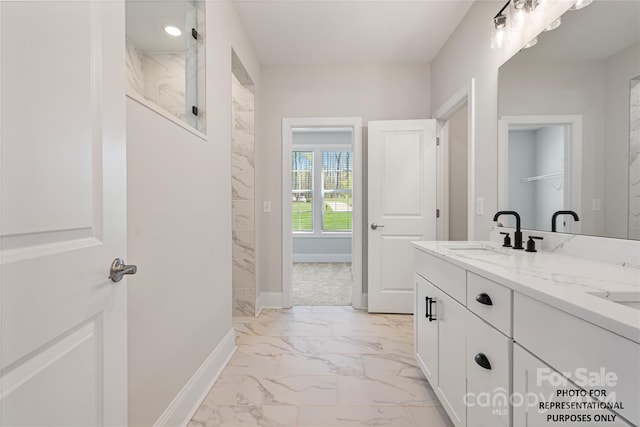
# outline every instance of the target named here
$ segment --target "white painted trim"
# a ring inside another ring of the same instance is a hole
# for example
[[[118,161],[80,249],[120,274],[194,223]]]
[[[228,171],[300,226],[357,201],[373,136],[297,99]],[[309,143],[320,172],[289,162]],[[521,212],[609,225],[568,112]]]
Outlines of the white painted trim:
[[[467,215],[468,221],[468,240],[475,240],[475,213],[474,209],[475,203],[475,116],[475,78],[473,78],[462,87],[438,108],[432,117],[440,122],[445,122],[466,103],[468,110],[467,116],[468,120],[468,166],[468,181],[467,185],[468,195],[468,211]],[[441,215],[449,215],[448,208],[443,212],[443,205],[440,205]],[[438,192],[442,193],[449,190],[439,185]],[[444,157],[439,157],[439,161],[444,161]],[[439,169],[443,168],[444,164],[440,163]],[[445,184],[442,179],[439,184]]]
[[[510,125],[523,124],[542,124],[565,125],[569,128],[568,145],[565,149],[565,208],[575,211],[582,218],[582,115],[529,115],[525,116],[502,116],[498,120],[498,210],[508,210],[508,189],[506,184],[508,176],[508,131]],[[568,228],[564,232],[578,235],[581,231],[581,222],[570,221]]]
[[[257,314],[258,316],[263,309],[279,309],[284,308],[283,303],[283,293],[279,292],[261,292],[258,299],[259,301]]]
[[[312,254],[293,254],[292,260],[295,264],[296,262],[300,263],[350,263],[352,260],[352,254],[341,254],[329,253],[327,254],[316,253]]]
[[[292,218],[290,198],[291,190],[291,166],[292,128],[317,127],[315,128],[349,127],[353,129],[353,142],[352,146],[353,156],[353,207],[352,214],[353,220],[352,245],[353,307],[362,308],[363,301],[362,296],[362,223],[363,219],[362,170],[364,164],[362,157],[362,119],[358,117],[335,117],[333,118],[282,118],[282,125],[282,263],[282,289],[283,289],[280,307],[291,307],[292,245],[291,218]],[[266,303],[263,299],[263,306],[267,307]]]
[[[235,331],[231,328],[194,374],[180,391],[158,419],[153,425],[154,427],[175,426],[187,426],[193,416],[202,403],[212,387],[233,355],[236,349],[235,342]]]
[[[438,129],[437,134],[440,140],[440,144],[437,148],[437,205],[440,212],[440,217],[436,219],[437,223],[437,240],[445,241],[449,241],[449,187],[450,183],[449,176],[449,146],[450,142],[449,135],[449,121],[443,122],[437,120],[437,125]]]

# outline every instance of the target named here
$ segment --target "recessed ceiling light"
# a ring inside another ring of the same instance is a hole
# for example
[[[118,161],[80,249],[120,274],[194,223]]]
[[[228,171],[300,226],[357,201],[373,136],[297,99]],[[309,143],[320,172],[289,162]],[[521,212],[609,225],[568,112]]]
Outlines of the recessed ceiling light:
[[[182,31],[178,28],[174,26],[169,25],[164,27],[164,31],[168,34],[175,37],[182,35]]]

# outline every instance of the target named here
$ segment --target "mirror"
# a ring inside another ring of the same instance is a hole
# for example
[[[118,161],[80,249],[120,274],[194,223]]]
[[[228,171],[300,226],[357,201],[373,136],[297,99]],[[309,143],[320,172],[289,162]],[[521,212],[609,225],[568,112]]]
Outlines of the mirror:
[[[579,216],[577,223],[569,214],[557,217],[557,231],[627,239],[640,239],[640,95],[640,1],[596,1],[586,8],[567,11],[561,18],[561,24],[558,28],[538,34],[536,45],[522,50],[500,67],[498,96],[500,193],[499,204],[501,209],[516,210],[522,215],[522,228],[548,231],[552,229],[552,213],[559,210],[574,210]]]
[[[128,95],[166,116],[174,118],[205,134],[205,114],[204,71],[205,61],[204,38],[205,22],[204,1],[188,0],[126,0],[126,39],[127,91]]]

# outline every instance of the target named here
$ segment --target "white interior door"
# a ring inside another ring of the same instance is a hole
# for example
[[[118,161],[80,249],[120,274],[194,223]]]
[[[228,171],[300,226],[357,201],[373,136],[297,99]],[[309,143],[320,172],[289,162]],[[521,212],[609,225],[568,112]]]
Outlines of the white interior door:
[[[80,1],[2,1],[0,5],[0,66],[1,176],[0,259],[1,265],[0,426],[72,426],[127,425],[126,339],[126,279],[116,284],[107,278],[112,259],[126,256],[126,218],[124,72],[124,2]]]
[[[413,313],[413,248],[410,241],[436,240],[436,120],[402,120],[398,121],[369,121],[368,157],[368,310],[372,312]]]

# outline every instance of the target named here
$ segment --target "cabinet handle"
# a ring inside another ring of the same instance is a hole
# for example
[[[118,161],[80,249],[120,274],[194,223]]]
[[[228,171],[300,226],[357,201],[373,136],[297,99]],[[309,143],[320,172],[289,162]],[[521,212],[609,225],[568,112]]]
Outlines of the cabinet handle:
[[[425,297],[425,316],[428,320],[430,318],[430,314],[429,312],[430,306],[429,301],[432,299],[429,297]]]
[[[481,293],[476,296],[476,301],[482,304],[491,306],[492,305],[493,305],[492,301],[489,295],[485,293]]]
[[[492,370],[491,365],[488,359],[485,354],[481,353],[479,353],[475,355],[475,362],[480,366],[488,370]]]
[[[429,309],[429,314],[428,318],[431,323],[432,321],[436,320],[436,319],[433,314],[433,309],[432,304],[435,304],[436,302],[437,301],[433,298],[429,298],[429,303],[428,301]]]

